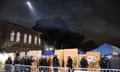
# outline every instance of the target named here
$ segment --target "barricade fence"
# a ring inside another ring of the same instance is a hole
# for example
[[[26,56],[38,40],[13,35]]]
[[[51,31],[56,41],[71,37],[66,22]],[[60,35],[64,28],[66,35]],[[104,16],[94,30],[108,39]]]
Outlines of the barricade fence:
[[[18,65],[0,65],[0,72],[120,72],[120,69],[107,69],[93,68],[76,68],[70,69],[66,67],[58,67],[44,66],[38,66],[40,67],[27,65],[22,65],[16,64]]]
[[[107,69],[95,68],[75,68],[71,70],[73,71],[71,72],[120,72],[120,69]]]
[[[69,72],[73,71],[71,70],[66,67],[59,67],[45,66],[41,66],[37,67],[37,66],[23,65],[15,64],[17,65],[1,65],[0,72],[66,72],[71,71]]]
[[[17,64],[15,65],[9,65],[5,64],[7,65],[1,65],[0,72],[37,72],[37,68],[38,70],[37,66],[24,65]]]
[[[42,66],[38,67],[38,69],[39,71],[37,72],[68,72],[69,68],[65,67],[55,67],[45,66]],[[70,71],[72,71],[71,69]]]

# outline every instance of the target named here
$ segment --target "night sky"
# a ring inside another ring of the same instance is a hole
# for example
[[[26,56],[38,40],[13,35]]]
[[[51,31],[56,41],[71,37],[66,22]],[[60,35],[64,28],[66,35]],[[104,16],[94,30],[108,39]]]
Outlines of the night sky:
[[[119,0],[0,0],[0,19],[6,20],[11,22],[15,23],[28,27],[33,28],[31,27],[35,25],[35,21],[37,20],[44,19],[52,19],[56,17],[60,17],[64,20],[71,31],[80,33],[81,34],[86,36],[87,40],[93,40],[98,44],[100,44],[106,42],[119,46],[120,40],[120,19],[120,9]],[[28,1],[30,1],[33,9],[31,10],[26,3]],[[48,26],[47,23],[46,26]]]

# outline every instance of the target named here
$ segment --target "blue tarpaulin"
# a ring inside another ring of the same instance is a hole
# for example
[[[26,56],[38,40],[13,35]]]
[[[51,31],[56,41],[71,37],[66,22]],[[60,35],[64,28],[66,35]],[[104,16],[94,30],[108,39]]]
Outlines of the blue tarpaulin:
[[[52,51],[44,51],[42,55],[45,56],[49,56],[54,55],[54,52]]]
[[[113,54],[111,53],[115,50],[112,46],[112,45],[105,43],[104,44],[93,50],[90,51],[95,52],[100,52],[102,57],[103,56],[104,56],[108,54]]]
[[[78,54],[85,54],[85,52],[83,51],[78,51]]]

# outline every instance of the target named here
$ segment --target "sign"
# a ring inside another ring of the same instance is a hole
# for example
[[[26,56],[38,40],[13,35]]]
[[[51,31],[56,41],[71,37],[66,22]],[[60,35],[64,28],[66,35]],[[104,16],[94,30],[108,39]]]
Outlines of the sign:
[[[45,56],[49,56],[54,55],[54,52],[52,51],[44,51],[43,54]]]
[[[87,58],[88,62],[96,62],[97,61],[97,57],[95,56],[88,56],[88,60]]]
[[[86,55],[87,61],[88,59],[89,68],[99,68],[100,67],[99,63],[100,59],[100,52],[87,52]]]

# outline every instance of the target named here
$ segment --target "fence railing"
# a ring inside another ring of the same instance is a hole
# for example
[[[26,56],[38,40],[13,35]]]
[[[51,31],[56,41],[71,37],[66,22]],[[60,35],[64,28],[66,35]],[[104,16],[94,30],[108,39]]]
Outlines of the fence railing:
[[[73,71],[71,72],[120,72],[120,69],[107,69],[95,68],[75,68],[71,70]]]
[[[45,66],[41,66],[37,67],[37,66],[23,65],[15,64],[17,65],[2,65],[0,69],[0,72],[64,72],[73,71],[71,70],[66,67],[59,67]]]
[[[65,67],[55,67],[45,66],[42,66],[38,67],[39,72],[68,72],[68,70],[70,70],[69,68]],[[72,71],[73,70],[71,70],[71,71]]]
[[[17,64],[19,65],[1,65],[0,68],[0,72],[120,72],[120,69],[107,69],[93,68],[76,68],[70,69],[66,67],[58,67],[44,66],[38,66],[40,67],[34,66],[25,65],[21,65]]]

